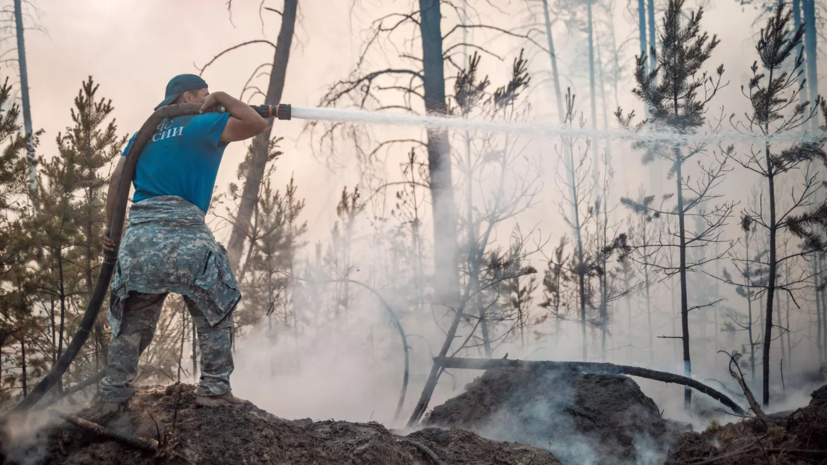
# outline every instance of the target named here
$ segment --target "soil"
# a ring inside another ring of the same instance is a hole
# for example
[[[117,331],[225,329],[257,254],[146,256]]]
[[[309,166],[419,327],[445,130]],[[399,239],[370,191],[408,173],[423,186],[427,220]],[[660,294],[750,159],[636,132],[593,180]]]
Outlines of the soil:
[[[754,417],[750,417],[737,422],[722,426],[714,422],[702,433],[686,433],[681,435],[678,446],[667,461],[669,465],[711,463],[719,465],[742,465],[762,463],[770,463],[779,465],[822,464],[827,463],[827,384],[813,392],[808,406],[796,410],[769,415],[770,421],[775,424],[766,425]]]
[[[586,375],[571,371],[542,369],[538,367],[489,370],[467,386],[463,394],[435,408],[425,420],[427,425],[468,429],[491,439],[523,442],[550,450],[566,465],[607,464],[663,463],[672,447],[676,446],[681,432],[689,430],[689,426],[664,419],[655,403],[641,391],[638,385],[630,377],[610,375]]]
[[[352,423],[340,421],[284,420],[266,412],[247,402],[240,406],[209,408],[196,406],[195,387],[190,385],[175,385],[167,387],[142,387],[124,412],[105,414],[100,403],[93,403],[75,415],[120,433],[158,440],[163,445],[161,454],[142,451],[59,421],[41,429],[33,440],[12,446],[8,438],[0,438],[0,463],[135,465],[164,463],[175,464],[368,464],[505,464],[560,465],[551,453],[526,445],[492,441],[463,430],[427,428],[406,435],[393,433],[378,423]],[[431,457],[424,449],[429,449],[437,458]]]

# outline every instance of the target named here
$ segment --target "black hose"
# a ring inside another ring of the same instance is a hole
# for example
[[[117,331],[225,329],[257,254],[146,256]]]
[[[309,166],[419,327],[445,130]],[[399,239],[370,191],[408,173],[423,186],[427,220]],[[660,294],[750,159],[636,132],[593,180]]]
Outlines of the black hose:
[[[77,331],[64,352],[49,372],[36,386],[27,397],[11,410],[10,415],[26,413],[57,383],[76,357],[87,340],[99,313],[115,268],[117,257],[117,251],[104,253],[104,261],[88,306]],[[129,149],[119,183],[110,232],[110,237],[119,242],[122,236],[129,194],[138,159],[143,149],[163,119],[198,114],[202,106],[196,103],[165,106],[154,112],[146,121],[136,135]],[[276,107],[262,106],[252,107],[263,116],[270,116],[282,119],[290,119],[290,105],[280,105]]]

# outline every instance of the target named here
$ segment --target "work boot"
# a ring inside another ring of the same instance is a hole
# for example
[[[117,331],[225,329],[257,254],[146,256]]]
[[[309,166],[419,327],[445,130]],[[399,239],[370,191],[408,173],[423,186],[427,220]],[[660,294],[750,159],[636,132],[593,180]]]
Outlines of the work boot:
[[[235,407],[243,405],[245,401],[234,397],[230,390],[226,393],[218,396],[210,396],[196,395],[196,405],[200,407]]]

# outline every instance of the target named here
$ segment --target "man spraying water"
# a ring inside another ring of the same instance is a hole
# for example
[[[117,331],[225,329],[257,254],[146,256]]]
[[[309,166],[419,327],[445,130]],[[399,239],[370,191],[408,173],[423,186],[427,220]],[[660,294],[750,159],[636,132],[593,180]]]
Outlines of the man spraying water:
[[[112,332],[106,376],[100,383],[101,398],[108,411],[116,411],[124,407],[135,392],[132,383],[136,376],[139,357],[152,340],[165,299],[170,292],[182,295],[196,326],[201,354],[201,380],[196,394],[198,404],[204,406],[232,405],[239,402],[232,396],[229,377],[234,367],[231,352],[232,313],[241,297],[238,284],[230,268],[225,249],[215,239],[205,222],[223,152],[230,142],[245,140],[263,131],[268,123],[253,108],[223,92],[209,93],[207,83],[196,75],[178,75],[167,84],[165,99],[155,108],[178,103],[202,103],[201,113],[162,120],[141,154],[134,177],[135,191],[125,234],[118,250],[118,262],[110,288],[111,300],[109,318]],[[107,202],[107,224],[102,236],[103,250],[112,251],[118,246],[109,236],[118,188],[126,157],[122,155],[111,178]],[[208,109],[223,105],[226,113],[204,113]],[[127,155],[134,136],[122,154]]]

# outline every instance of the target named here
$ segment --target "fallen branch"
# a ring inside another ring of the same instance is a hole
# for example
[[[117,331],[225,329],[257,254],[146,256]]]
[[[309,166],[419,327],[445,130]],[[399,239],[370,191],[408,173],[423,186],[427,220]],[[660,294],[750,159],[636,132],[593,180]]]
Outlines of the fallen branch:
[[[65,414],[60,412],[53,411],[51,412],[71,424],[86,431],[111,439],[123,444],[142,450],[157,453],[159,450],[159,445],[157,441],[149,439],[122,434],[104,427],[100,425],[69,414]]]
[[[746,384],[743,378],[743,374],[737,362],[741,355],[735,351],[731,354],[724,351],[719,351],[719,353],[723,353],[730,357],[729,369],[730,375],[737,381],[744,393],[750,407],[756,416],[764,425],[768,429],[776,425],[763,411],[756,401],[751,391]],[[733,364],[738,371],[733,370]]]
[[[618,375],[622,374],[659,381],[666,383],[674,383],[690,387],[713,398],[728,407],[735,413],[743,415],[745,411],[726,395],[696,380],[679,375],[639,367],[591,362],[530,361],[520,360],[434,357],[434,364],[443,368],[488,370],[489,369],[509,367],[513,368],[534,369],[538,368],[552,370],[566,369],[588,374]]]
[[[407,438],[403,438],[400,442],[406,443],[416,448],[422,452],[430,458],[435,464],[440,465],[445,465],[445,463],[439,459],[439,457],[429,448],[423,444],[417,441]]]

